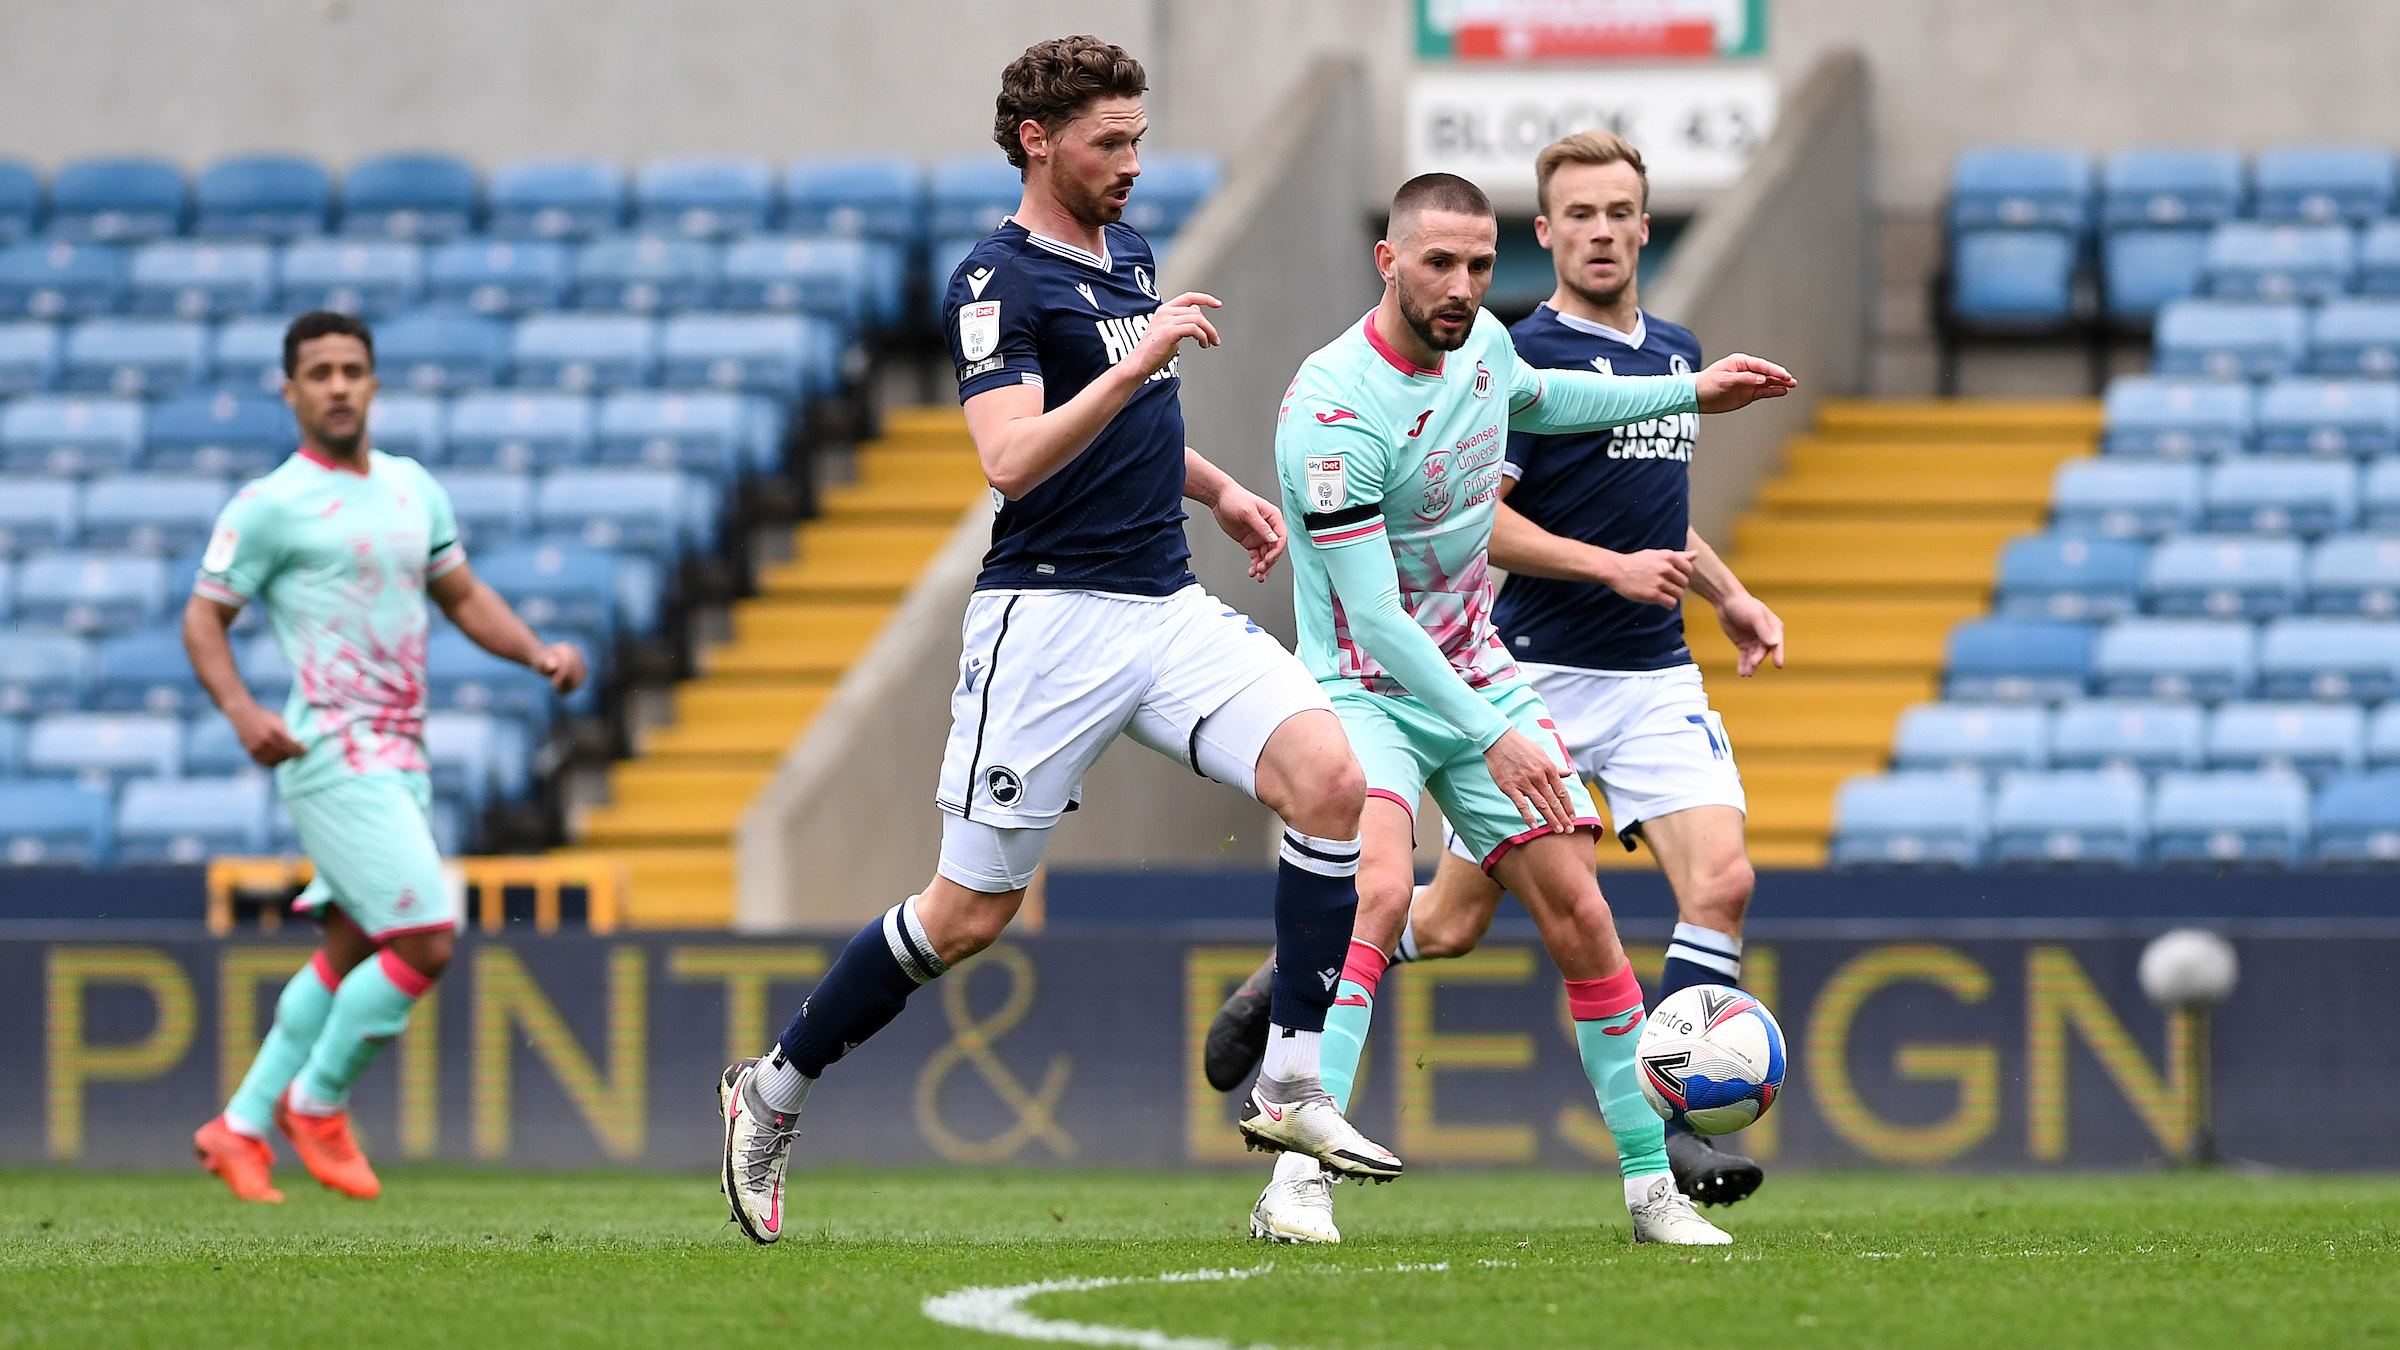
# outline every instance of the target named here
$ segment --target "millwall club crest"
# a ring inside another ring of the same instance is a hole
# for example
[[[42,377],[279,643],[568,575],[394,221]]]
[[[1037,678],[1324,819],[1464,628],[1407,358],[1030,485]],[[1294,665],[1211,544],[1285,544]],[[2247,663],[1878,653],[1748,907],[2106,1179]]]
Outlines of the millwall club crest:
[[[1669,364],[1670,374],[1678,376],[1690,374],[1692,369],[1687,359],[1680,354],[1673,354],[1670,358]]]
[[[1487,400],[1491,395],[1493,386],[1493,376],[1488,366],[1479,361],[1476,366],[1472,390],[1474,397]]]
[[[1001,301],[976,302],[960,308],[958,321],[960,345],[963,357],[968,362],[978,361],[988,356],[996,349],[1000,328]]]
[[[1152,275],[1148,269],[1138,266],[1133,269],[1134,278],[1139,289],[1150,298],[1154,300],[1160,299]]]
[[[1601,374],[1613,376],[1614,372],[1609,358],[1602,356],[1594,356],[1590,363],[1595,370]],[[1675,359],[1680,361],[1679,357]]]

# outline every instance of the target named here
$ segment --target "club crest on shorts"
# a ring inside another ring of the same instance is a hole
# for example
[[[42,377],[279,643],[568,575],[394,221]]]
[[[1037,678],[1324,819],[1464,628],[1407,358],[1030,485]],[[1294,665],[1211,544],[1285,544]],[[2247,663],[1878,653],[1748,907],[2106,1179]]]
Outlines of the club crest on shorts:
[[[1012,770],[1003,766],[993,766],[985,771],[985,783],[987,794],[995,804],[1004,807],[1013,807],[1022,799],[1023,785],[1019,776]]]
[[[1493,386],[1493,374],[1485,363],[1479,361],[1476,366],[1472,389],[1474,397],[1487,400],[1491,395]]]
[[[996,349],[1000,330],[1001,301],[977,302],[960,308],[958,321],[959,337],[963,360],[970,362],[978,361],[988,356]]]

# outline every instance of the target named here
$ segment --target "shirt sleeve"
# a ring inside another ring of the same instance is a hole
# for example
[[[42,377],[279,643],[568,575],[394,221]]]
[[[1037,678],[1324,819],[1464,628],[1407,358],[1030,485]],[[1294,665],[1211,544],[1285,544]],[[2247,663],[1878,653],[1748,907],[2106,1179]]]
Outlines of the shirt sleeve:
[[[1536,370],[1519,363],[1519,369],[1533,376],[1532,398],[1520,402],[1519,386],[1512,384],[1510,430],[1549,434],[1590,432],[1673,414],[1698,412],[1695,375],[1617,376],[1575,370]]]
[[[1531,466],[1538,451],[1539,437],[1531,433],[1511,431],[1507,437],[1501,471],[1505,478],[1512,481],[1521,479]]]
[[[194,595],[236,609],[243,607],[274,575],[281,565],[281,543],[276,511],[253,486],[242,489],[222,511],[214,527],[194,583]]]
[[[1037,349],[1038,315],[1031,288],[1023,285],[1013,258],[987,263],[971,256],[952,279],[945,303],[944,330],[957,373],[961,402],[993,389],[1021,385],[1042,389],[1045,383]]]
[[[426,495],[429,521],[428,550],[425,577],[429,582],[455,570],[468,560],[460,538],[453,505],[442,485],[429,473],[422,473],[423,489]]]

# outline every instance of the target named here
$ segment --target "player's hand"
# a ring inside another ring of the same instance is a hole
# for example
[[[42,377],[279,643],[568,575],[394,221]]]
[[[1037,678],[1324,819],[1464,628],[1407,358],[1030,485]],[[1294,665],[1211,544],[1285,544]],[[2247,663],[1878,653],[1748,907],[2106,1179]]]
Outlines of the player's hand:
[[[1193,292],[1178,295],[1154,312],[1149,326],[1125,363],[1144,379],[1164,368],[1178,353],[1180,343],[1187,339],[1195,340],[1204,348],[1219,345],[1221,339],[1204,311],[1222,307],[1222,302],[1210,295]]]
[[[1575,811],[1562,785],[1575,771],[1559,765],[1524,733],[1511,729],[1483,753],[1495,784],[1516,805],[1528,826],[1538,829],[1547,826],[1553,833],[1566,833],[1575,828]]]
[[[1734,354],[1721,359],[1700,372],[1697,378],[1697,403],[1701,413],[1730,412],[1747,406],[1758,399],[1780,397],[1796,387],[1796,379],[1781,367],[1767,361],[1742,354]]]
[[[1696,557],[1693,551],[1653,549],[1611,556],[1616,560],[1608,566],[1607,584],[1613,591],[1632,601],[1670,607],[1677,605],[1689,583]]]
[[[268,768],[303,755],[306,749],[291,733],[280,715],[254,704],[247,709],[228,716],[245,751],[259,766]]]
[[[581,686],[586,677],[585,661],[579,649],[570,642],[551,643],[540,650],[529,664],[532,669],[548,678],[556,692],[562,695],[571,693]]]
[[[1784,626],[1780,617],[1754,596],[1745,592],[1726,600],[1716,608],[1719,626],[1736,647],[1738,655],[1737,675],[1748,678],[1769,660],[1778,669],[1784,667]]]
[[[1226,535],[1247,550],[1250,556],[1248,575],[1255,581],[1264,582],[1287,548],[1288,542],[1281,513],[1276,505],[1237,485],[1229,485],[1211,507],[1217,522]]]

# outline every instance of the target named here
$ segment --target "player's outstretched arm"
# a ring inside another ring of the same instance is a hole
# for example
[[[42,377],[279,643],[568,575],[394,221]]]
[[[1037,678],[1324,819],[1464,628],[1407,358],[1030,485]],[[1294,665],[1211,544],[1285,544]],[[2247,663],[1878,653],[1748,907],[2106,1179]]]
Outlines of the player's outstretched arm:
[[[1288,548],[1283,515],[1277,505],[1249,491],[1187,445],[1185,497],[1210,508],[1222,530],[1251,555],[1247,574],[1255,581],[1264,582]]]
[[[1200,293],[1184,293],[1159,308],[1133,351],[1065,403],[1046,412],[1040,386],[1010,385],[973,395],[963,406],[986,481],[1012,501],[1032,491],[1089,446],[1146,381],[1176,357],[1181,342],[1189,338],[1204,347],[1219,346],[1220,338],[1204,311],[1222,306],[1216,298]]]
[[[1737,675],[1749,677],[1770,660],[1777,669],[1784,666],[1784,627],[1781,618],[1748,591],[1712,547],[1694,530],[1687,531],[1687,546],[1694,561],[1690,588],[1712,604],[1721,628],[1738,649]]]
[[[279,714],[260,706],[241,681],[227,634],[240,610],[194,594],[188,599],[182,622],[182,640],[197,679],[235,730],[247,754],[262,767],[269,767],[306,753]]]
[[[491,653],[527,666],[548,678],[559,694],[572,693],[585,679],[585,661],[579,649],[567,642],[545,644],[499,594],[478,579],[462,558],[454,567],[427,582],[428,593],[462,632],[478,645]]]

